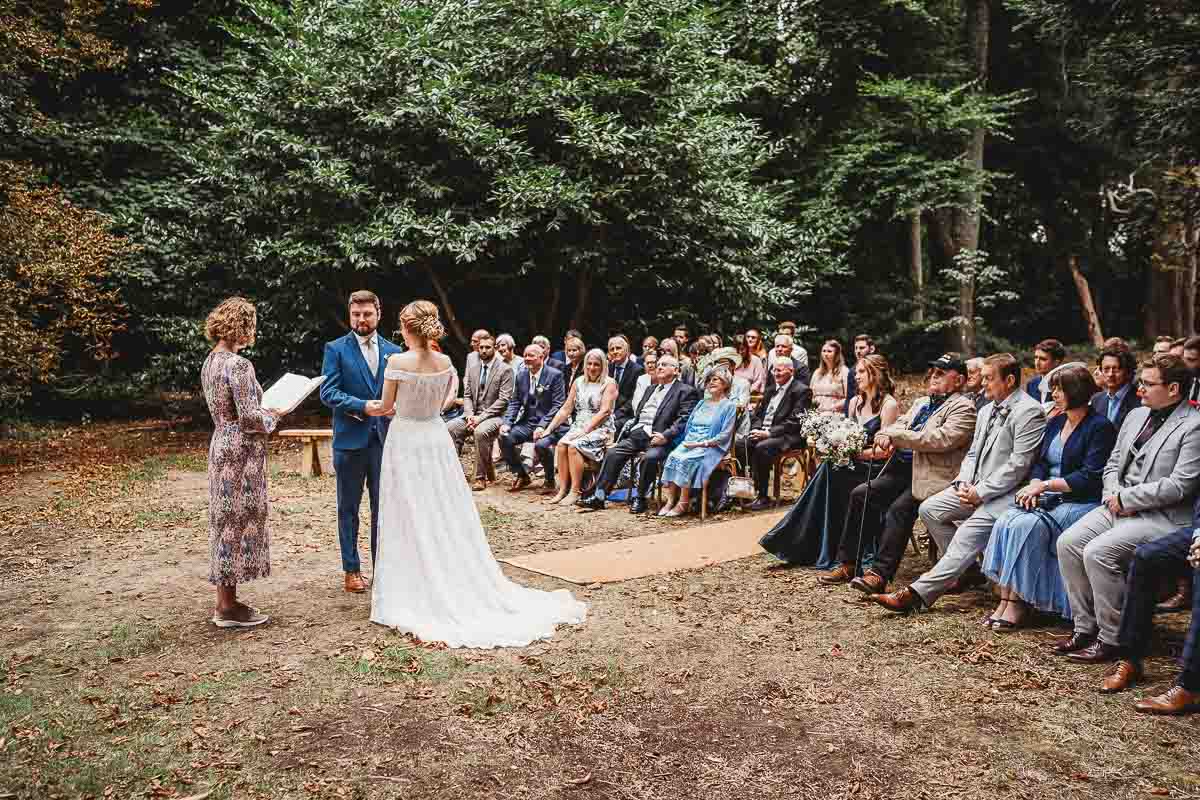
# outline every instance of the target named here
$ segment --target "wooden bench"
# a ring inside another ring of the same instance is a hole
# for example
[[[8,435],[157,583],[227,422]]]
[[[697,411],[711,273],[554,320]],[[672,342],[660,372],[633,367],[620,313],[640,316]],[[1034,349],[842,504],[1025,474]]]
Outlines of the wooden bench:
[[[325,440],[332,440],[334,432],[330,429],[289,429],[277,432],[278,436],[285,438],[295,438],[300,439],[302,446],[302,456],[301,475],[305,477],[316,477],[322,475],[322,469],[318,447],[319,443]]]

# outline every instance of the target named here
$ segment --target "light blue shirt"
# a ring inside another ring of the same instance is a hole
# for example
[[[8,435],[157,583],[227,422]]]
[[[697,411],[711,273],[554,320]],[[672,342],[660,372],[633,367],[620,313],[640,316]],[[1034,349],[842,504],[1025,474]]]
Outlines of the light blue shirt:
[[[1120,407],[1131,388],[1133,384],[1130,382],[1126,384],[1114,394],[1106,393],[1108,403],[1106,415],[1109,421],[1115,425],[1119,412]]]

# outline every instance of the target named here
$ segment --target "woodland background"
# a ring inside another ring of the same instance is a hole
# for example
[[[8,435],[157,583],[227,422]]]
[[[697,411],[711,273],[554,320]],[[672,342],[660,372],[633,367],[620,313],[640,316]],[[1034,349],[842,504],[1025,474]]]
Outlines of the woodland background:
[[[314,371],[324,342],[344,331],[344,299],[352,288],[372,288],[383,297],[386,321],[414,296],[436,299],[449,319],[448,351],[461,355],[472,327],[557,338],[571,325],[596,342],[612,331],[667,333],[676,320],[728,333],[790,317],[807,328],[806,345],[869,330],[902,369],[949,347],[967,352],[1025,348],[1048,335],[1085,347],[1113,334],[1139,340],[1194,332],[1200,226],[1200,12],[1195,3],[1083,0],[297,0],[0,0],[0,417],[53,415],[67,408],[130,414],[139,400],[194,389],[204,350],[202,318],[218,300],[238,292],[258,303],[261,335],[252,355],[264,382],[285,369]]]

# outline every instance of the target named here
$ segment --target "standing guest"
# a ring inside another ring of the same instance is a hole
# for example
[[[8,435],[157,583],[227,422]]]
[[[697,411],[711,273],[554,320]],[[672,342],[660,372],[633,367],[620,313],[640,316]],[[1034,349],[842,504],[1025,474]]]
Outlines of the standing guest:
[[[1131,350],[1114,349],[1103,349],[1098,359],[1101,391],[1097,392],[1091,400],[1091,407],[1097,413],[1102,415],[1113,425],[1116,430],[1120,429],[1128,413],[1142,404],[1133,382],[1136,366],[1135,358]]]
[[[558,359],[563,361],[564,384],[568,387],[572,386],[574,382],[583,373],[584,357],[586,346],[580,337],[571,336],[564,341],[564,359]]]
[[[215,345],[203,364],[201,377],[204,395],[215,425],[208,456],[209,509],[208,528],[210,554],[209,582],[216,586],[216,608],[211,622],[221,628],[253,627],[268,622],[268,616],[237,600],[237,585],[270,575],[270,536],[268,521],[267,437],[278,425],[282,412],[261,406],[262,392],[251,363],[237,352],[254,344],[256,331],[256,311],[252,304],[241,297],[233,297],[224,301],[206,317],[205,337]]]
[[[991,401],[982,411],[971,448],[963,461],[957,478],[950,487],[924,501],[919,508],[920,516],[942,554],[937,563],[910,586],[890,594],[870,594],[870,599],[890,610],[901,612],[932,606],[940,596],[963,585],[960,579],[986,547],[997,519],[1011,507],[1019,485],[1024,482],[1039,454],[1046,420],[1040,405],[1020,389],[1021,364],[1010,354],[997,354],[984,359],[983,383]]]
[[[648,335],[642,340],[641,351],[643,358],[652,352],[657,356],[658,352],[659,344],[658,338],[652,335]]]
[[[1100,504],[1103,470],[1115,443],[1116,430],[1105,416],[1093,410],[1089,403],[1097,387],[1087,367],[1077,366],[1055,371],[1049,378],[1052,396],[1060,412],[1047,423],[1040,455],[1031,472],[1029,483],[1015,494],[1018,507],[999,518],[984,556],[983,572],[999,586],[1000,602],[984,623],[995,630],[1009,630],[1023,625],[1031,607],[1069,619],[1072,613],[1055,554],[1058,536]]]
[[[803,360],[795,356],[795,344],[791,336],[786,334],[778,334],[774,340],[774,345],[766,366],[768,373],[772,373],[776,360],[785,359],[791,362],[795,377],[807,386],[810,380],[810,374],[806,354]]]
[[[756,356],[764,362],[764,367],[769,354],[768,348],[760,331],[755,328],[749,328],[745,334],[745,340],[750,349],[752,355]]]
[[[1182,358],[1186,367],[1192,372],[1192,380],[1185,392],[1185,400],[1195,406],[1200,404],[1200,336],[1193,336],[1186,340],[1182,353]]]
[[[506,365],[515,372],[518,367],[521,363],[515,356],[515,340],[510,334],[504,333],[495,338],[495,349],[501,360]]]
[[[677,372],[678,379],[684,383],[694,387],[696,380],[696,374],[693,366],[689,363],[681,359],[678,342],[675,338],[664,338],[660,344],[660,350],[663,355],[669,355],[676,360],[678,365]],[[661,357],[658,362],[661,364]]]
[[[676,517],[689,513],[692,488],[702,489],[713,471],[728,451],[737,414],[737,404],[727,396],[733,384],[733,374],[724,365],[711,369],[706,380],[706,394],[688,417],[682,442],[671,453],[664,464],[662,481],[668,496],[657,516]]]
[[[1101,682],[1100,693],[1111,693],[1130,688],[1143,676],[1142,661],[1149,651],[1153,630],[1154,601],[1160,579],[1185,570],[1193,583],[1190,625],[1186,635],[1181,662],[1182,669],[1174,685],[1164,693],[1135,703],[1135,710],[1142,713],[1173,715],[1200,711],[1200,498],[1193,507],[1193,522],[1150,542],[1139,545],[1134,552],[1126,582],[1119,632],[1119,660]]]
[[[1192,501],[1200,482],[1200,412],[1183,401],[1183,393],[1190,374],[1179,357],[1158,355],[1143,363],[1138,392],[1144,406],[1129,413],[1103,472],[1103,503],[1065,531],[1058,540],[1057,550],[1074,620],[1074,634],[1056,644],[1054,651],[1086,664],[1112,660],[1118,652],[1120,615],[1127,568],[1137,546],[1156,539],[1191,521]]]
[[[583,341],[583,333],[576,329],[569,329],[564,336],[564,342],[563,349],[550,354],[550,358],[564,363],[568,362],[567,350],[568,348],[568,341],[572,339]],[[582,353],[579,360],[582,365]],[[571,382],[568,382],[567,386],[571,386]]]
[[[365,481],[371,510],[370,544],[373,564],[378,540],[378,515],[383,446],[390,422],[390,416],[367,416],[367,402],[380,399],[384,383],[384,365],[390,355],[401,352],[400,348],[377,334],[381,308],[377,296],[369,291],[355,291],[348,300],[351,333],[325,345],[322,372],[325,378],[319,389],[321,402],[333,411],[333,459],[336,483],[338,530],[345,592],[363,593],[369,587],[362,575],[358,549],[359,513]]]
[[[675,326],[673,332],[673,336],[678,346],[680,353],[686,353],[690,343],[690,338],[688,326],[682,323]]]
[[[916,522],[920,503],[945,489],[958,474],[974,433],[977,416],[973,403],[961,392],[967,372],[964,362],[957,355],[947,354],[929,364],[928,396],[919,398],[905,415],[876,434],[875,443],[892,460],[889,468],[867,488],[864,484],[851,493],[848,519],[859,520],[859,527],[848,526],[844,532],[837,560],[843,564],[859,561],[865,543],[875,539],[878,543],[872,566],[850,582],[851,587],[866,594],[882,594],[899,569]]]
[[[802,415],[812,406],[812,393],[808,386],[796,376],[792,359],[781,355],[776,361],[772,372],[774,381],[770,382],[760,402],[753,412],[748,440],[748,447],[757,497],[749,510],[760,511],[771,507],[768,491],[768,481],[775,461],[782,452],[798,448],[804,441],[801,431]]]
[[[623,409],[631,401],[639,379],[643,373],[643,366],[633,361],[628,340],[624,335],[617,335],[610,338],[607,345],[608,359],[607,374],[614,379],[618,387],[618,395],[614,411],[614,422],[623,422]],[[617,431],[621,430],[618,424]]]
[[[1173,337],[1167,336],[1158,336],[1153,346],[1153,354],[1169,354],[1174,340]]]
[[[887,362],[882,356],[875,355],[862,358],[857,365],[861,380],[861,393],[852,399],[852,417],[867,433],[866,444],[849,467],[834,467],[825,462],[820,466],[789,513],[761,539],[760,544],[783,561],[796,565],[812,565],[827,570],[834,566],[844,532],[849,527],[858,528],[858,520],[848,520],[847,510],[851,493],[871,475],[876,478],[889,466],[887,453],[874,447],[873,438],[882,426],[892,424],[899,415],[899,406],[894,396],[894,387]],[[857,563],[857,557],[841,563],[821,579],[827,583],[849,581],[855,574]]]
[[[977,412],[988,402],[987,396],[982,387],[982,372],[984,357],[974,357],[966,360],[967,374],[967,380],[962,393],[972,401]]]
[[[777,333],[784,334],[795,338],[797,327],[797,323],[790,321],[783,321],[777,324]]]
[[[447,424],[447,429],[461,457],[464,440],[469,435],[473,437],[476,453],[475,479],[471,489],[482,492],[489,483],[496,480],[492,455],[493,444],[497,441],[504,414],[513,394],[514,374],[497,353],[492,338],[488,336],[480,340],[476,363],[470,367],[464,377],[463,415]]]
[[[1042,385],[1046,375],[1065,361],[1066,353],[1064,345],[1057,339],[1045,339],[1037,344],[1034,349],[1034,367],[1037,373],[1027,384],[1025,389],[1028,395],[1044,405],[1048,401],[1049,393],[1049,385]]]
[[[658,359],[657,368],[658,378],[652,389],[645,392],[635,410],[631,425],[621,438],[606,453],[593,494],[579,502],[586,510],[596,511],[605,509],[607,493],[613,489],[626,462],[640,454],[644,457],[638,477],[637,496],[630,505],[630,512],[636,514],[644,513],[648,509],[647,498],[660,466],[667,458],[674,441],[682,435],[687,420],[698,400],[696,389],[677,379],[678,363],[673,356],[665,354]]]
[[[533,440],[538,459],[543,467],[547,491],[555,488],[554,477],[553,449],[566,428],[551,429],[549,433],[544,432],[565,401],[565,390],[562,372],[545,364],[545,350],[540,344],[531,343],[524,350],[524,369],[515,377],[513,394],[500,429],[500,444],[503,457],[514,477],[509,492],[521,491],[531,485],[531,478],[521,458],[520,446]],[[535,437],[535,432],[543,431],[543,437]]]
[[[875,353],[876,349],[872,338],[866,334],[860,334],[855,337],[853,342],[854,364],[848,365],[847,398],[843,406],[843,410],[849,417],[849,407],[852,400],[859,392],[856,384],[857,378],[855,366],[865,356]]]
[[[587,353],[583,372],[571,386],[565,402],[554,418],[542,429],[534,432],[535,440],[570,420],[570,428],[557,443],[555,454],[559,491],[549,503],[571,506],[579,499],[582,489],[586,461],[598,464],[602,462],[613,433],[614,426],[613,413],[618,393],[618,384],[608,373],[608,362],[603,351],[596,348]]]
[[[812,375],[811,386],[817,411],[823,414],[842,414],[847,397],[849,372],[845,364],[841,346],[836,340],[827,340],[822,347],[820,365]]]
[[[749,339],[749,334],[735,337],[735,345],[739,358],[734,373],[735,377],[746,379],[753,393],[760,393],[764,390],[767,375],[765,364],[762,358],[753,354]]]

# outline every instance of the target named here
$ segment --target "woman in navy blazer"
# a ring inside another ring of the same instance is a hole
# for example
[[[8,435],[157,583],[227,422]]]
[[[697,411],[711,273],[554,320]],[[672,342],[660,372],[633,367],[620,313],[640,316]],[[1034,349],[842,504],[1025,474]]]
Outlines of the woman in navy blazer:
[[[1116,429],[1105,416],[1092,410],[1090,400],[1096,391],[1096,382],[1085,366],[1066,366],[1050,376],[1051,395],[1058,413],[1049,420],[1044,433],[1040,456],[1032,469],[1029,483],[1015,495],[1018,507],[1004,514],[996,523],[984,557],[984,572],[1000,586],[1000,603],[983,623],[995,630],[1008,630],[1022,625],[1031,607],[1070,619],[1071,611],[1057,562],[1056,541],[1061,533],[1101,503],[1103,471],[1116,440]]]

